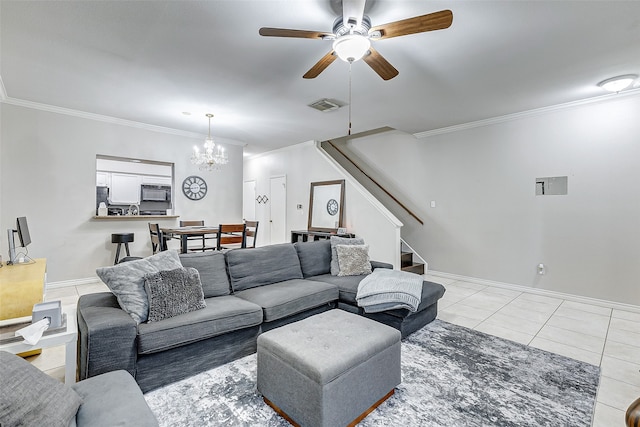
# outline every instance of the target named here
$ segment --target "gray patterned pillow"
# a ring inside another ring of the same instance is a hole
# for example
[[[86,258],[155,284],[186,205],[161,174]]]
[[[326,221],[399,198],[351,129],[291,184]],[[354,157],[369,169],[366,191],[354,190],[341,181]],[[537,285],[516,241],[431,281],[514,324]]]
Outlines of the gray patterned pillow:
[[[46,374],[20,357],[0,350],[0,425],[5,426],[68,426],[76,414],[83,399],[71,388]]]
[[[331,256],[331,266],[330,271],[331,275],[338,275],[339,269],[338,258],[336,248],[337,245],[362,245],[365,243],[363,238],[346,238],[335,236],[330,237],[332,255]]]
[[[114,266],[97,268],[96,272],[99,277],[109,288],[116,297],[121,308],[129,314],[138,324],[146,321],[149,309],[147,293],[144,288],[144,278],[147,274],[165,270],[171,270],[183,267],[176,251],[171,250],[162,252],[143,259],[126,262]]]
[[[149,300],[149,309],[148,322],[154,322],[193,311],[205,308],[206,304],[204,300],[203,290],[198,271],[194,268],[189,267],[147,274],[145,277],[145,287]]]
[[[373,273],[368,253],[369,247],[368,245],[337,245],[336,249],[338,257],[339,267],[338,276],[351,276],[369,274]]]

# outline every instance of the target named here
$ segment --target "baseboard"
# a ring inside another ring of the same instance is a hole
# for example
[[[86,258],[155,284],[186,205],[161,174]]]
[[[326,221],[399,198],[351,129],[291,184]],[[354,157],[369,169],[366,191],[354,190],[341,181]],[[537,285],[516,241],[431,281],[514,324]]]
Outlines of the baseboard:
[[[458,281],[463,281],[481,285],[491,286],[540,295],[563,299],[577,302],[599,306],[633,312],[640,313],[640,306],[639,306],[594,298],[535,288],[524,286],[489,280],[430,270],[429,274],[433,276],[441,277]]]
[[[46,289],[53,289],[69,287],[73,286],[86,285],[101,283],[101,281],[97,276],[90,278],[74,279],[65,281],[49,282],[46,283]]]

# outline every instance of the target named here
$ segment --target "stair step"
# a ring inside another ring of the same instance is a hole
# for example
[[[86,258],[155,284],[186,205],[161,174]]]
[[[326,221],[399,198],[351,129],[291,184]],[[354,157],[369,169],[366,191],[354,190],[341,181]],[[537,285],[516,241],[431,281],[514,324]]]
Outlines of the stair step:
[[[401,267],[405,267],[413,265],[413,253],[411,252],[401,252]]]
[[[424,274],[424,264],[422,263],[414,263],[414,264],[407,266],[402,266],[401,269],[403,271],[410,272],[421,275]]]

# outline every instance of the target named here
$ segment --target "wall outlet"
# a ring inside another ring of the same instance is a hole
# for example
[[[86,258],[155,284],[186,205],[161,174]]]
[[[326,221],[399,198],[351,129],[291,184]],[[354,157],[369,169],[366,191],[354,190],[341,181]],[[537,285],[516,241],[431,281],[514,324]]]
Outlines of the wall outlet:
[[[301,204],[297,204],[296,207],[297,210],[301,210],[303,209],[303,205]]]
[[[436,201],[434,200],[430,202],[430,206],[431,208],[435,208],[436,206]]]
[[[537,267],[537,273],[540,275],[545,275],[546,271],[546,266],[544,264],[540,263]]]

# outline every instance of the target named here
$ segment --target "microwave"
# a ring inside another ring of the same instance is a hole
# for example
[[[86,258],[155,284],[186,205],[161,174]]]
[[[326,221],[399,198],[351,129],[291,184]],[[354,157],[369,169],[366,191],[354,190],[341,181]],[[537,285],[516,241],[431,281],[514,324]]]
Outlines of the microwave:
[[[171,202],[171,185],[157,185],[143,184],[141,187],[141,201]]]

